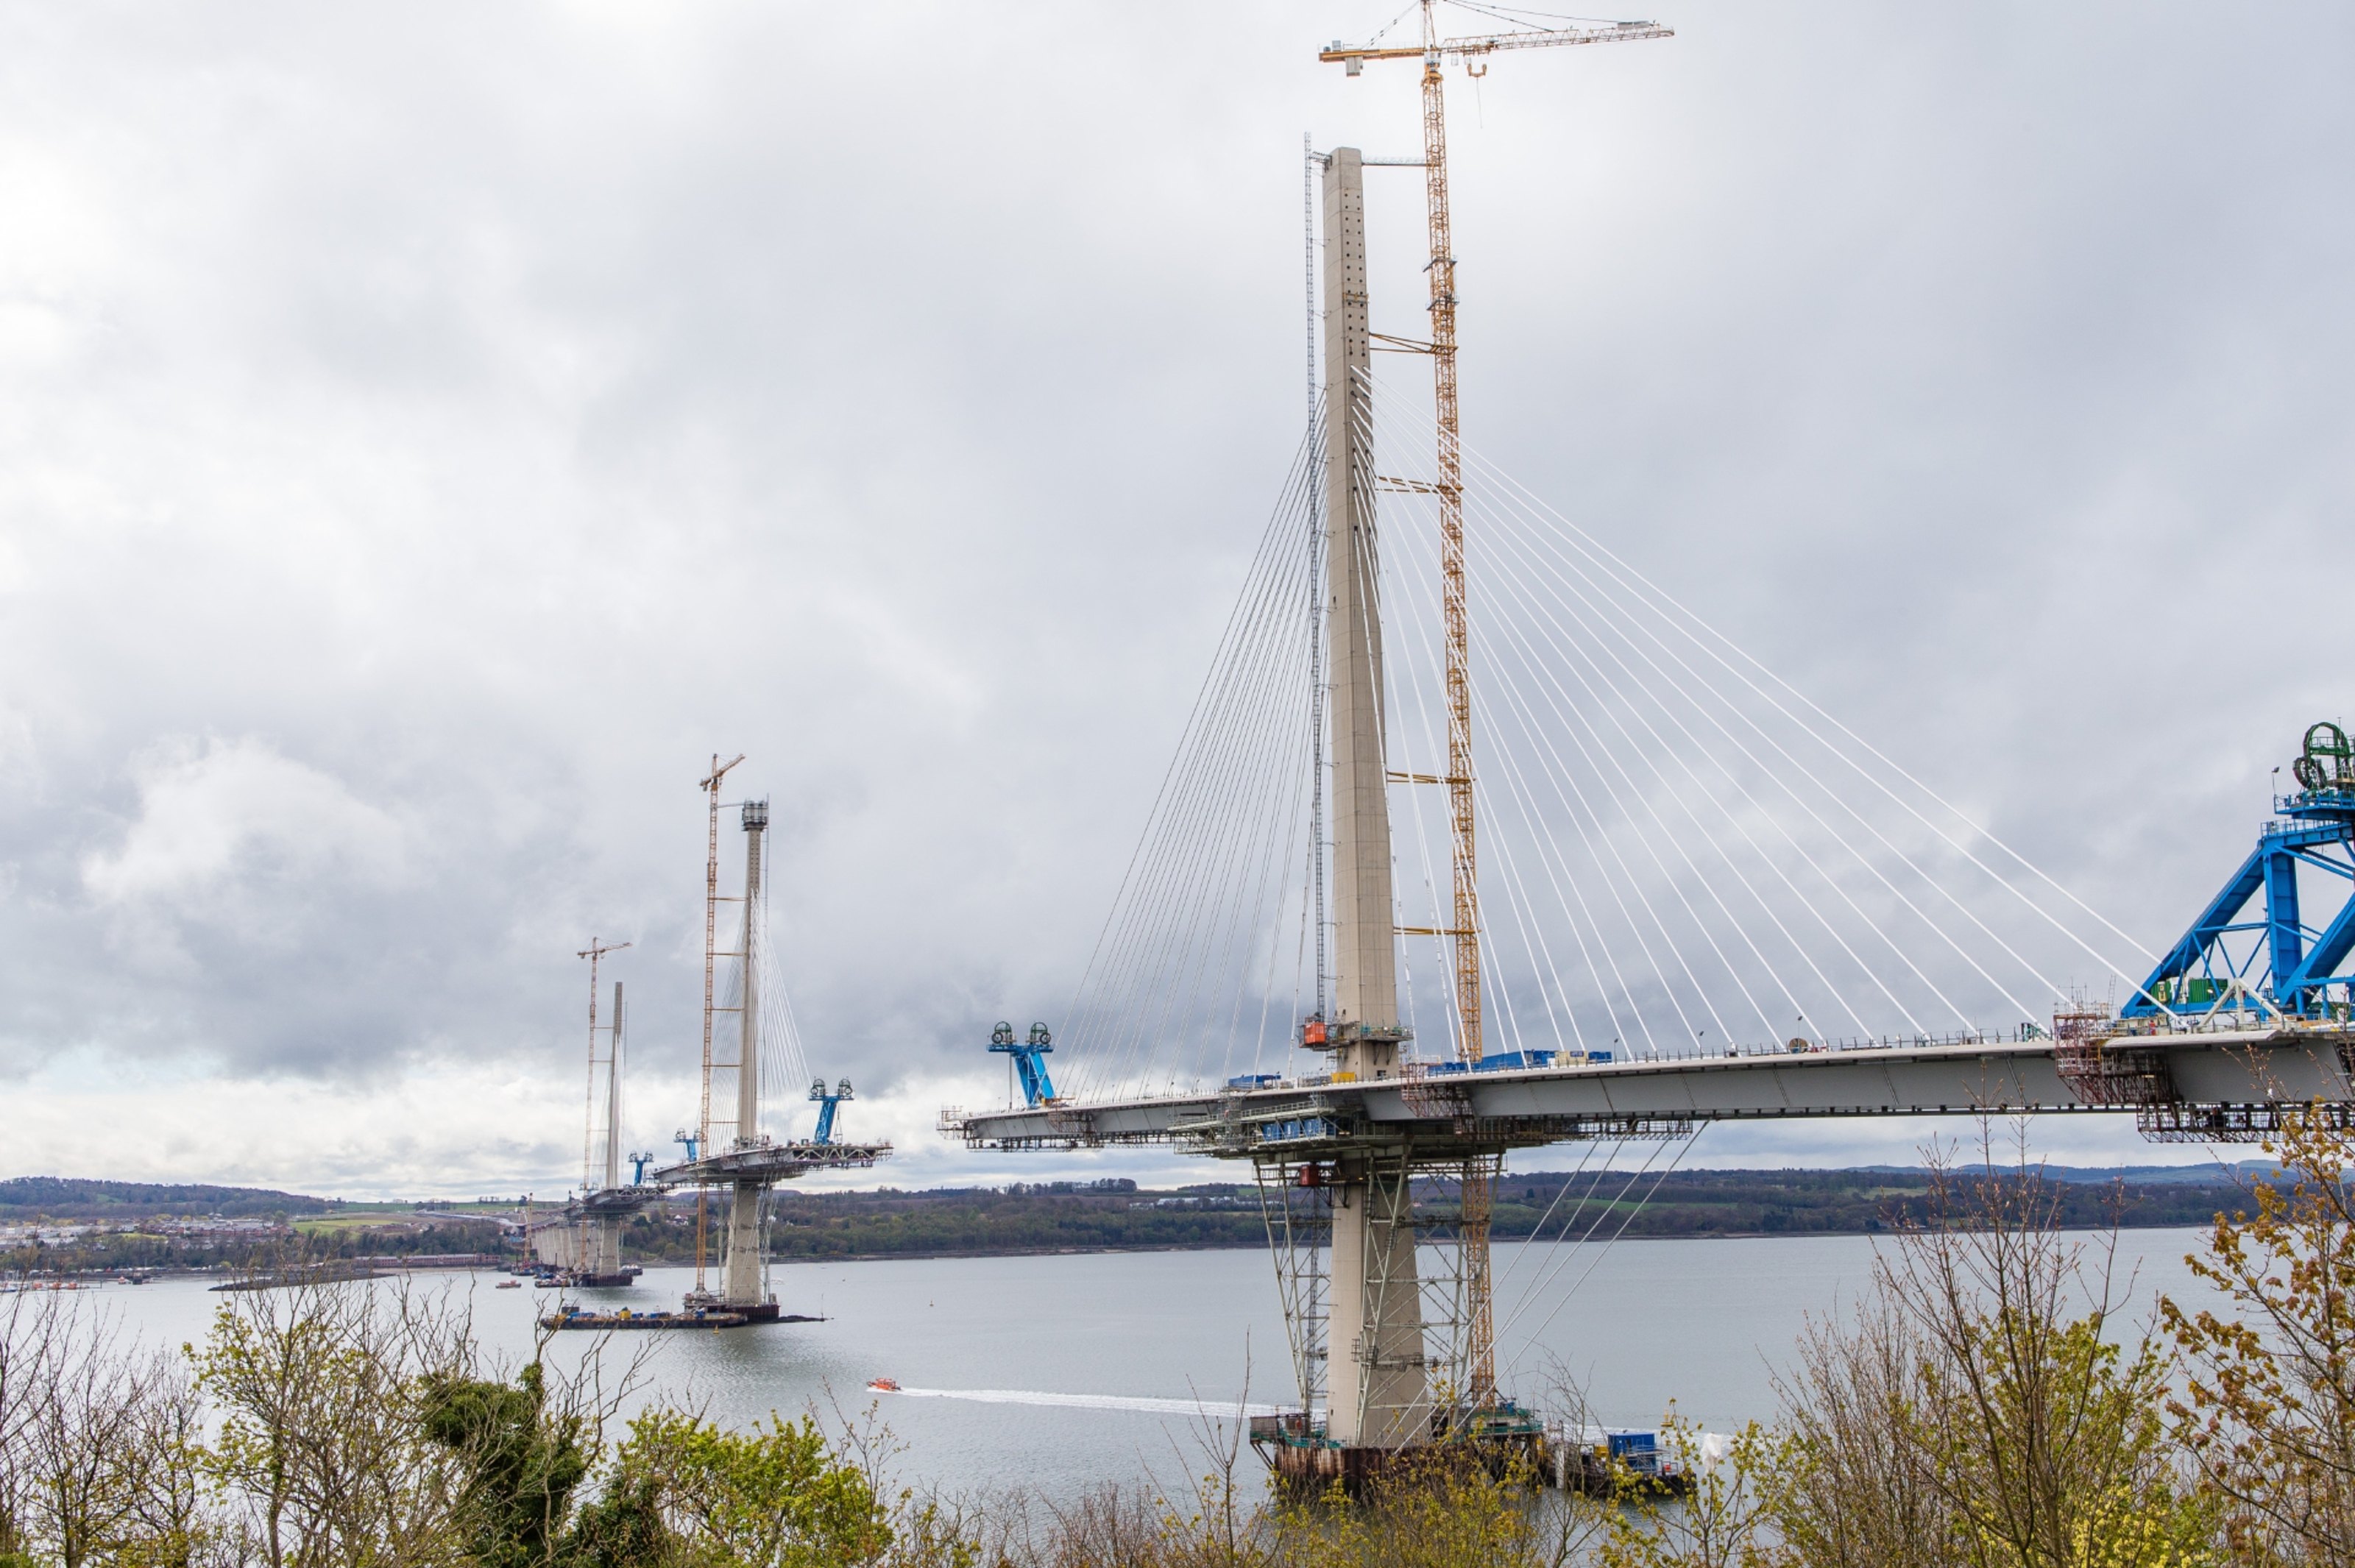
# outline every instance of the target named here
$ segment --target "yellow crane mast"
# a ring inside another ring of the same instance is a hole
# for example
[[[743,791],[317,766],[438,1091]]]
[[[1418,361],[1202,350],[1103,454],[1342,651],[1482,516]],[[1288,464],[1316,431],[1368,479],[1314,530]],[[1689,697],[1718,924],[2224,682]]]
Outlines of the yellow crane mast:
[[[1646,21],[1625,21],[1606,27],[1529,27],[1506,33],[1449,38],[1439,33],[1436,0],[1420,0],[1421,42],[1417,46],[1346,45],[1337,40],[1318,55],[1356,78],[1367,60],[1420,60],[1428,226],[1431,336],[1437,443],[1435,480],[1426,488],[1439,502],[1448,745],[1447,772],[1442,778],[1393,774],[1418,782],[1444,782],[1449,789],[1452,848],[1453,921],[1444,933],[1452,939],[1458,1057],[1476,1065],[1484,1055],[1467,613],[1465,586],[1462,469],[1458,414],[1455,257],[1452,246],[1442,64],[1455,59],[1474,76],[1486,74],[1487,56],[1510,50],[1671,37],[1672,30]],[[1476,1405],[1490,1403],[1495,1392],[1493,1319],[1487,1241],[1500,1156],[1484,1155],[1466,1161],[1460,1183],[1468,1330],[1468,1394]],[[1510,21],[1504,10],[1473,5],[1465,8]]]
[[[743,753],[722,764],[715,752],[709,773],[698,785],[707,794],[709,809],[703,1016],[700,1100],[696,1140],[689,1157],[709,1157],[714,1035],[717,904],[721,901],[719,891],[718,827],[720,786],[725,774],[745,760]],[[699,1296],[707,1292],[708,1188],[697,1186],[696,1267],[695,1292]]]
[[[590,948],[579,951],[576,955],[590,961],[589,1050],[588,1061],[587,1125],[584,1134],[584,1154],[582,1192],[584,1196],[598,1189],[593,1165],[596,1101],[596,1071],[599,1064],[597,1040],[599,1030],[597,1001],[597,970],[602,955],[631,947],[632,942],[606,944],[593,935]],[[612,1072],[612,1054],[608,1051],[609,1077]],[[609,1083],[609,1096],[613,1087]]]

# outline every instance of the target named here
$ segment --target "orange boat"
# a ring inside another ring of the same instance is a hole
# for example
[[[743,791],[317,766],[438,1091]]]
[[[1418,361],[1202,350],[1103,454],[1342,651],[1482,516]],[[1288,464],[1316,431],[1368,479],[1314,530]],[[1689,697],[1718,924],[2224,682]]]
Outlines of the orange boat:
[[[867,1386],[870,1391],[891,1392],[900,1392],[900,1386],[892,1379],[886,1377],[879,1377],[869,1381]]]

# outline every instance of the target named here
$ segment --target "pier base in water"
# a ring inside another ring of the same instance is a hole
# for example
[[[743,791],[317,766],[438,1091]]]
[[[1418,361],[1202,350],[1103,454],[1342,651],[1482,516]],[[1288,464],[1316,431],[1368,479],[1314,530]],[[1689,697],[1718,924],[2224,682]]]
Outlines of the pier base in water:
[[[1527,1412],[1509,1405],[1500,1410],[1482,1410],[1453,1424],[1443,1417],[1433,1423],[1441,1441],[1383,1447],[1343,1443],[1328,1438],[1324,1424],[1298,1413],[1251,1418],[1249,1437],[1282,1489],[1295,1496],[1321,1494],[1337,1486],[1353,1498],[1373,1486],[1442,1480],[1476,1467],[1499,1479],[1531,1485],[1562,1484],[1546,1444],[1542,1424]]]

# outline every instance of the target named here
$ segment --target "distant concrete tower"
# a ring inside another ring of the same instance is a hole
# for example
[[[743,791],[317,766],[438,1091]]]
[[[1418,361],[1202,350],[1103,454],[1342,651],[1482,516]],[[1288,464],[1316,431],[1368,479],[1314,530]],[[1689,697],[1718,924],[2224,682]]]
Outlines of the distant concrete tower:
[[[1335,1071],[1369,1081],[1396,1076],[1403,1031],[1399,1023],[1384,728],[1384,684],[1370,393],[1370,350],[1361,153],[1345,146],[1326,161],[1323,188],[1325,365],[1327,386],[1326,624],[1330,686],[1333,837],[1334,1018],[1329,1031]],[[1344,1445],[1393,1448],[1426,1440],[1429,1414],[1409,1169],[1402,1151],[1345,1157],[1335,1167],[1327,1351],[1328,1435]]]
[[[619,1186],[622,1134],[623,1044],[624,1037],[623,1001],[623,983],[617,979],[613,985],[613,1006],[609,1051],[604,1154],[602,1188],[610,1189]]]
[[[763,887],[762,846],[769,814],[766,801],[747,801],[741,810],[747,848],[741,953],[742,978],[737,1080],[736,1147],[750,1148],[759,1143],[760,997],[758,981]],[[754,1307],[766,1303],[761,1220],[767,1182],[741,1179],[733,1183],[723,1263],[721,1300],[730,1308]]]
[[[615,980],[613,990],[613,1014],[606,1067],[604,1148],[600,1191],[611,1191],[619,1187],[619,1157],[621,1138],[622,1058],[623,1035],[623,982]],[[587,1272],[597,1276],[618,1276],[623,1269],[622,1233],[626,1216],[619,1212],[598,1215],[591,1222],[591,1253],[585,1265]]]

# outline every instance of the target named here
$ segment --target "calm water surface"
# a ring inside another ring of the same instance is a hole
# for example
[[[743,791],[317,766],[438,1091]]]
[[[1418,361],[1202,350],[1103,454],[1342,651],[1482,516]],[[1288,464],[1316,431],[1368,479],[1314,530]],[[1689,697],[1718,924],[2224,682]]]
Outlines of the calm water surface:
[[[609,1367],[647,1350],[648,1398],[698,1405],[731,1426],[810,1407],[863,1411],[874,1376],[934,1393],[880,1397],[880,1416],[908,1450],[899,1463],[908,1477],[962,1490],[1026,1484],[1065,1496],[1098,1480],[1183,1476],[1198,1468],[1199,1426],[1189,1402],[1284,1402],[1292,1381],[1269,1259],[1261,1252],[1224,1251],[780,1265],[773,1278],[786,1312],[825,1313],[829,1320],[726,1332],[614,1335],[603,1347]],[[1872,1238],[1625,1241],[1608,1250],[1497,1245],[1499,1337],[1507,1388],[1538,1396],[1559,1367],[1585,1385],[1598,1418],[1611,1424],[1652,1425],[1673,1399],[1680,1414],[1720,1431],[1775,1413],[1771,1379],[1807,1317],[1844,1309],[1870,1282]],[[165,1281],[74,1296],[78,1311],[112,1309],[151,1343],[198,1339],[223,1299],[197,1281]],[[419,1278],[469,1299],[485,1348],[511,1363],[527,1355],[542,1292],[495,1290],[487,1275]],[[2182,1265],[2200,1232],[2147,1230],[2123,1238],[2120,1272],[2139,1266],[2129,1313],[2140,1317],[2162,1291],[2190,1300],[2204,1291]],[[674,1307],[691,1270],[651,1269],[634,1290],[581,1293],[589,1303]],[[557,1358],[575,1361],[599,1337],[559,1335]]]

